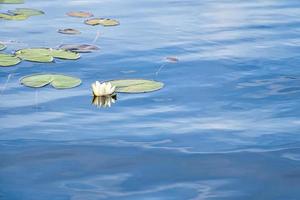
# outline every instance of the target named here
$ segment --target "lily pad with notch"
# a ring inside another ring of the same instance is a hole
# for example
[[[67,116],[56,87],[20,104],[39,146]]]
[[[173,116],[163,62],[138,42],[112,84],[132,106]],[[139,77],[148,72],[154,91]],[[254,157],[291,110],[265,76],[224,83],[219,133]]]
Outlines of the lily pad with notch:
[[[118,80],[106,81],[109,82],[114,86],[116,87],[116,92],[125,93],[143,93],[156,91],[161,89],[165,85],[161,82],[153,81],[154,80],[136,79],[120,79],[122,80]]]
[[[105,18],[91,18],[93,19],[89,19],[84,22],[85,24],[95,26],[95,25],[110,26],[116,26],[120,24],[117,20],[113,19]]]
[[[94,45],[84,44],[64,44],[59,46],[60,49],[66,50],[79,53],[88,53],[99,50],[100,48]]]
[[[25,86],[35,88],[40,88],[46,86],[50,84],[53,87],[57,89],[67,89],[76,87],[80,85],[81,84],[81,80],[79,78],[71,76],[67,76],[62,74],[57,74],[51,73],[49,74],[34,74],[27,76],[23,77],[20,79],[20,83]]]
[[[8,67],[16,65],[20,63],[21,61],[21,59],[13,55],[9,54],[2,54],[1,52],[0,57],[0,67]]]

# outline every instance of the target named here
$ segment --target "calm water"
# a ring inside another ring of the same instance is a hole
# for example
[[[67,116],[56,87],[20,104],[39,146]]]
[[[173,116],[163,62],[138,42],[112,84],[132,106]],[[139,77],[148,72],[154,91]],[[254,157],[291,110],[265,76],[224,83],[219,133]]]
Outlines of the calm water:
[[[95,42],[101,49],[98,53],[84,54],[79,61],[66,61],[58,60],[54,63],[44,64],[25,62],[15,67],[0,69],[0,200],[7,200],[187,200],[216,199],[295,200],[300,199],[300,50],[300,2],[296,0],[255,0],[251,1],[235,0],[154,0],[150,1],[126,0],[27,0],[25,5],[1,5],[1,11],[21,7],[36,8],[45,11],[46,15],[33,17],[25,21],[0,21],[0,41],[12,41],[5,52],[27,47],[56,47],[62,44],[83,43],[92,44],[98,32],[100,36]],[[108,80],[118,78],[137,78],[154,79],[165,83],[165,88],[155,93],[127,95],[120,94],[116,103],[110,109],[99,109],[92,105],[90,84],[96,80]],[[59,72],[80,77],[83,81],[82,86],[68,90],[55,90],[49,87],[36,90],[18,85],[18,81],[21,76],[39,72]],[[77,10],[89,11],[100,17],[110,17],[120,20],[121,26],[108,28],[87,26],[82,23],[82,19],[67,17],[64,13]],[[78,36],[61,35],[55,32],[61,28],[75,28],[83,32]],[[167,56],[178,57],[179,63],[167,63],[156,76],[157,71]]]

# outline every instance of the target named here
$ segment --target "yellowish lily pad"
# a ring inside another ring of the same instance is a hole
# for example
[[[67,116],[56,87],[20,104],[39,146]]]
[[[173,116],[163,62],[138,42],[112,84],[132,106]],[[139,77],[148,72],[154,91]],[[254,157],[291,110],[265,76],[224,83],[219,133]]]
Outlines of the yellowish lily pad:
[[[93,19],[89,19],[85,21],[85,24],[95,26],[95,25],[110,26],[115,26],[119,25],[119,22],[117,20],[105,18],[91,18]]]
[[[115,80],[109,81],[112,85],[116,87],[116,92],[127,93],[139,93],[152,92],[160,89],[163,88],[164,84],[160,82],[150,80],[138,79],[124,79],[122,80]]]
[[[0,19],[11,20],[26,20],[29,16],[24,15],[20,14],[14,14],[8,13],[10,14],[4,13],[0,13]]]
[[[49,84],[53,87],[57,89],[67,89],[76,87],[80,85],[81,84],[81,80],[78,78],[61,74],[35,74],[27,76],[26,76],[20,79],[21,84],[22,84],[28,87],[38,88],[43,87]]]
[[[19,58],[14,56],[15,55],[7,54],[0,54],[0,67],[7,67],[16,65],[20,63],[21,62],[21,58],[20,60]]]
[[[68,12],[67,15],[73,17],[84,18],[93,17],[93,14],[88,12],[78,11],[74,11],[72,12]]]

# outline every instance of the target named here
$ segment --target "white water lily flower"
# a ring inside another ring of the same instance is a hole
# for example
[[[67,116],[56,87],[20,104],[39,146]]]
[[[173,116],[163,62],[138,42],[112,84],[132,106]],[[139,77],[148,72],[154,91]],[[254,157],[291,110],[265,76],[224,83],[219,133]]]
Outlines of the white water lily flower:
[[[109,83],[101,83],[98,81],[96,81],[96,82],[92,84],[92,88],[94,96],[100,97],[101,96],[107,96],[112,95],[115,91],[116,87],[111,85],[111,83],[107,82]]]
[[[95,105],[97,107],[107,108],[111,107],[111,105],[115,103],[116,99],[116,95],[112,96],[104,96],[96,97],[96,95],[93,99],[93,103],[92,101],[93,105]]]

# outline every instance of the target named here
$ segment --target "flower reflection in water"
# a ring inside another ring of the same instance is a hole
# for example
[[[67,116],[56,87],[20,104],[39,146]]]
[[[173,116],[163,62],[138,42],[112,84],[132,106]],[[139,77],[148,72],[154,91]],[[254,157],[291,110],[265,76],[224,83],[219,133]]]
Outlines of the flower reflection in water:
[[[111,95],[105,96],[94,96],[92,102],[92,104],[99,108],[109,108],[115,103],[117,99],[117,95],[115,94]]]

